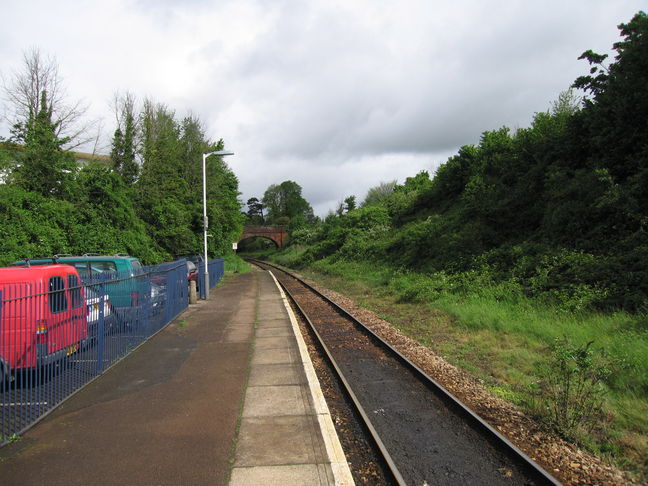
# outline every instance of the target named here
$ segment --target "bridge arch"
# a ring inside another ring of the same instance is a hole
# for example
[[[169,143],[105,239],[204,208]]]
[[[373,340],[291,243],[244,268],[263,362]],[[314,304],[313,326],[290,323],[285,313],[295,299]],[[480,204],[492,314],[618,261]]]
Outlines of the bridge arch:
[[[284,248],[288,240],[288,236],[287,227],[283,226],[245,226],[242,233],[237,242],[239,242],[245,239],[255,237],[262,237],[273,241],[277,246],[280,249]]]

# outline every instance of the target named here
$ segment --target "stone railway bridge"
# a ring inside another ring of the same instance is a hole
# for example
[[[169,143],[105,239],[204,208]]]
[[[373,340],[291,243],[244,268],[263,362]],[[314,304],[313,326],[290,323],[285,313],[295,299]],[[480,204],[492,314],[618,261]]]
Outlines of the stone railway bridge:
[[[238,240],[238,242],[248,238],[256,237],[260,237],[269,239],[275,243],[279,249],[284,247],[288,240],[287,226],[245,226],[242,235]]]

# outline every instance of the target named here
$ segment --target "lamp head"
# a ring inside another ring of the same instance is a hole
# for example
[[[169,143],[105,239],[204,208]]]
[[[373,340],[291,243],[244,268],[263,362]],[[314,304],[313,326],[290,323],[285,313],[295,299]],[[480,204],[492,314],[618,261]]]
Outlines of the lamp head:
[[[234,153],[229,151],[221,150],[217,151],[215,151],[203,154],[206,157],[213,155],[219,156],[223,156],[234,155]]]

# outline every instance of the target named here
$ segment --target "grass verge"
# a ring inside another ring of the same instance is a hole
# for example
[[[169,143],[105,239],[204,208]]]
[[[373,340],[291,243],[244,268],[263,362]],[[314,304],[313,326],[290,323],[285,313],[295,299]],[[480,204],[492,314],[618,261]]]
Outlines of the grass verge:
[[[226,272],[237,273],[246,273],[251,271],[249,264],[242,259],[238,254],[232,254],[227,254],[224,258],[224,264]]]

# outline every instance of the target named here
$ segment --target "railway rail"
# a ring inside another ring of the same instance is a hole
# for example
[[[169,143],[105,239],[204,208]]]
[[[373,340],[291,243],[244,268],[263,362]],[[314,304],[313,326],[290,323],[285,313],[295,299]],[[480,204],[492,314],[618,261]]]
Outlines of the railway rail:
[[[262,269],[271,269],[308,324],[353,404],[392,475],[394,483],[400,485],[454,485],[477,484],[500,485],[559,485],[560,483],[434,380],[345,310],[293,274],[274,265],[256,260],[249,260]]]

